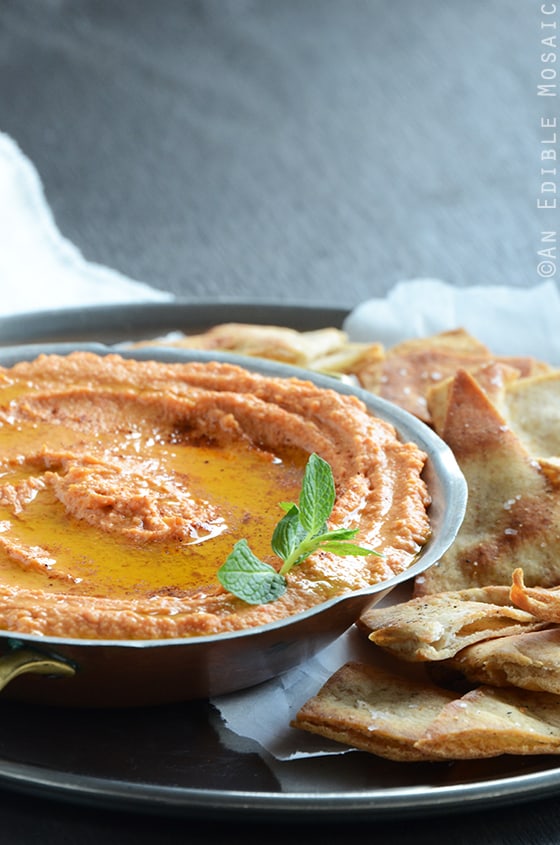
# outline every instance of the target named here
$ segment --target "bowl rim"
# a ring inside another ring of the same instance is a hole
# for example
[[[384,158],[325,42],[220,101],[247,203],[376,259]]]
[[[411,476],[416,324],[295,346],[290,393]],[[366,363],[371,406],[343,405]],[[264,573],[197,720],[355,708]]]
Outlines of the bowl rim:
[[[12,644],[33,643],[56,646],[131,648],[140,649],[195,645],[200,646],[257,637],[298,625],[344,602],[385,594],[434,565],[454,541],[464,518],[468,495],[467,482],[450,447],[425,423],[400,407],[360,387],[323,373],[276,361],[233,353],[153,345],[138,347],[129,342],[109,345],[97,342],[41,342],[0,347],[0,367],[10,367],[21,361],[30,361],[41,355],[67,355],[77,351],[91,352],[101,356],[116,354],[125,358],[146,361],[153,360],[165,363],[215,362],[235,365],[270,378],[309,380],[316,386],[359,398],[372,413],[393,425],[400,439],[414,442],[427,453],[427,464],[446,493],[443,523],[429,538],[409,567],[391,578],[358,590],[346,592],[299,612],[269,623],[217,634],[145,639],[115,639],[66,637],[24,633],[0,629],[0,640],[7,640]]]

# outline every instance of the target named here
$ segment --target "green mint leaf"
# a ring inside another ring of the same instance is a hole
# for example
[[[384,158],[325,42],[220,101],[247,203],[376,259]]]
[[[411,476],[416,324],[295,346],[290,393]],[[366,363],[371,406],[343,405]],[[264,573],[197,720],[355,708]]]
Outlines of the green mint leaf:
[[[358,556],[379,555],[379,553],[371,549],[368,549],[355,544],[338,541],[328,541],[322,542],[320,548],[326,551],[329,551],[341,556],[352,555]]]
[[[278,523],[275,528],[272,536],[271,545],[273,552],[284,561],[291,556],[305,538],[306,534],[305,529],[302,528],[299,517],[299,509],[295,504],[290,509]]]
[[[295,508],[299,510],[298,506],[295,503],[291,502],[280,502],[279,505],[285,512],[289,512],[291,509]]]
[[[358,532],[359,528],[338,528],[340,529],[326,530],[314,537],[321,542],[328,540],[350,540],[354,538]]]
[[[306,467],[299,499],[300,519],[302,525],[309,535],[314,535],[323,530],[324,524],[331,514],[335,500],[335,485],[330,464],[313,452],[309,458]]]
[[[232,551],[217,573],[218,580],[226,590],[246,602],[254,605],[267,603],[280,597],[286,591],[286,580],[271,566],[263,562],[253,554],[246,540],[242,539],[236,543]]]

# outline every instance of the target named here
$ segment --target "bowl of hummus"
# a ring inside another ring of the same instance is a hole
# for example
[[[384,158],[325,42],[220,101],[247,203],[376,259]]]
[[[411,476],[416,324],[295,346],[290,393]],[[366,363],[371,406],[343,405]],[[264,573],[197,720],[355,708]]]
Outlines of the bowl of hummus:
[[[430,428],[401,409],[353,385],[278,363],[210,352],[149,348],[117,351],[96,343],[5,348],[0,357],[0,677],[7,696],[71,705],[131,706],[214,696],[260,683],[293,667],[341,635],[366,607],[437,561],[453,541],[464,515],[467,487],[451,452]],[[246,588],[238,593],[219,575],[240,549],[244,583],[259,584],[270,573],[283,584],[277,594],[249,600]],[[309,456],[317,456],[332,478],[332,502],[326,517],[320,513],[322,490],[309,502]],[[289,544],[297,550],[284,577],[280,549]]]

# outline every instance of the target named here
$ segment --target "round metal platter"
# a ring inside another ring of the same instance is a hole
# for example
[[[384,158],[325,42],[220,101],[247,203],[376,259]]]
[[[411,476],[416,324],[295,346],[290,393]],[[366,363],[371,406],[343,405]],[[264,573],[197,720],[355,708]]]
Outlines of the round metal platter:
[[[205,700],[165,706],[127,709],[70,709],[18,703],[0,698],[0,786],[77,803],[195,817],[290,821],[349,817],[354,820],[382,817],[434,815],[539,798],[560,790],[560,771],[553,757],[502,757],[491,760],[429,764],[398,764],[357,751],[342,755],[282,762],[274,761],[253,742],[228,734],[212,704]],[[28,343],[94,341],[109,343],[152,338],[174,331],[196,332],[225,321],[282,325],[304,330],[341,325],[346,312],[342,309],[268,303],[178,301],[173,303],[91,307],[0,318],[0,346]]]

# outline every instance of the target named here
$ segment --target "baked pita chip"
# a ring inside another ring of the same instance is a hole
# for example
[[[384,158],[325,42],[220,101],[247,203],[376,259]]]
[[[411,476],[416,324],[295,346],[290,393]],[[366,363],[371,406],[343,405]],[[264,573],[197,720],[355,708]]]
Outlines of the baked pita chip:
[[[374,607],[365,611],[357,621],[357,626],[373,643],[401,659],[408,661],[441,661],[452,657],[467,646],[494,637],[508,637],[526,630],[532,631],[543,627],[545,623],[537,621],[534,616],[512,605],[509,599],[509,587],[498,587],[474,588],[461,591],[453,591],[414,598],[406,602],[386,607]]]
[[[460,673],[469,681],[499,687],[516,687],[536,691],[544,691],[560,696],[560,627],[547,629],[494,639],[469,646],[445,663],[449,668]]]
[[[506,404],[506,392],[511,384],[519,380],[521,374],[519,370],[507,364],[496,361],[490,361],[471,371],[473,377],[497,410],[503,414]],[[454,375],[437,385],[432,386],[427,393],[427,400],[433,427],[437,433],[441,433],[443,429],[450,399]]]
[[[161,338],[136,344],[134,346],[159,345],[192,349],[224,351],[247,356],[269,359],[309,369],[342,374],[354,374],[377,364],[384,356],[384,347],[379,343],[364,343],[350,342],[346,333],[334,327],[327,327],[315,330],[302,331],[282,326],[239,323],[222,323],[201,333],[176,337]]]
[[[333,674],[314,697],[305,703],[292,722],[293,726],[394,761],[421,761],[479,759],[509,754],[517,755],[560,754],[560,697],[544,692],[533,692],[517,689],[496,689],[483,685],[459,697],[448,690],[425,681],[412,680],[369,664],[350,662]]]
[[[355,377],[360,386],[363,386],[364,373],[369,372],[371,368],[377,367],[384,357],[384,347],[378,343],[354,343],[348,342],[338,349],[312,359],[309,365],[313,370],[335,375],[341,374]]]
[[[418,761],[435,759],[431,753],[416,749],[415,744],[444,706],[453,700],[453,694],[428,683],[416,682],[368,664],[349,662],[331,676],[315,696],[305,703],[292,722],[293,726],[394,761]]]
[[[304,366],[311,360],[339,349],[347,342],[347,336],[343,331],[333,327],[306,332],[302,332],[288,327],[240,323],[222,323],[198,334],[186,335],[171,339],[160,339],[146,342],[142,345],[161,344],[162,340],[168,345],[183,348],[224,351],[246,355],[267,358]]]
[[[524,572],[522,568],[518,568],[512,574],[512,586],[510,592],[511,601],[518,607],[525,610],[541,620],[550,623],[560,623],[560,588],[526,587],[524,580]]]
[[[429,424],[432,424],[432,413],[428,403],[428,394],[433,387],[451,377],[461,368],[471,371],[493,361],[499,361],[513,369],[522,377],[546,369],[547,365],[531,357],[496,356],[482,343],[463,329],[459,328],[427,337],[408,340],[387,349],[384,359],[362,376],[362,383],[367,389],[400,406]]]
[[[560,453],[560,370],[554,370],[529,378],[523,378],[509,384],[504,394],[504,415],[524,446],[531,455],[540,459],[559,459]]]
[[[511,584],[512,574],[517,567],[523,566],[528,583],[549,587],[560,583],[560,489],[548,479],[541,467],[527,451],[471,373],[459,369],[450,386],[444,420],[439,433],[451,448],[466,478],[469,493],[465,517],[454,543],[437,563],[415,580],[414,594],[419,595],[465,589],[475,586]]]
[[[560,698],[549,693],[502,689],[480,686],[445,706],[426,729],[424,736],[415,743],[416,749],[443,759],[480,759],[504,755],[560,754]]]
[[[477,366],[490,357],[490,351],[481,343],[461,328],[423,338],[411,339],[398,344],[387,350],[383,361],[362,376],[364,387],[403,408],[428,423],[432,420],[426,397],[431,386],[453,375],[460,366],[467,367]]]

